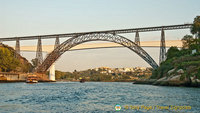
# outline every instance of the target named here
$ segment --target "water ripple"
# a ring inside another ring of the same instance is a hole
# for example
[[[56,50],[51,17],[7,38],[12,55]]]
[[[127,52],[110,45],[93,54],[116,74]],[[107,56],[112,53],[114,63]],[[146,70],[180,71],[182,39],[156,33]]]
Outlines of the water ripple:
[[[101,112],[110,113],[115,112],[114,106],[119,103],[122,107],[121,112],[138,112],[136,113],[150,112],[154,113],[155,112],[161,113],[170,112],[187,112],[198,113],[200,110],[200,88],[170,87],[157,86],[145,85],[134,85],[130,83],[110,82],[112,83],[96,82],[87,82],[83,84],[76,82],[57,82],[55,83],[40,83],[36,84],[14,83],[8,84],[4,83],[0,84],[0,112],[6,113],[13,112],[31,112],[29,113],[42,112],[47,113],[52,112],[75,113],[79,112],[84,113],[103,113]],[[148,110],[141,110],[137,111],[130,109],[125,109],[124,107],[125,105],[129,106],[154,105],[166,106],[169,105],[190,106],[193,108],[190,110],[177,111],[161,110]]]

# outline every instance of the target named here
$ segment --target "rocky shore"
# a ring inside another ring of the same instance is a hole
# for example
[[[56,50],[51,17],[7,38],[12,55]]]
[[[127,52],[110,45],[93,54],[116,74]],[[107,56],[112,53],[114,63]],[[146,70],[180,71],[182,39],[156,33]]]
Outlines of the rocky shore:
[[[168,86],[179,86],[194,87],[200,87],[200,80],[195,77],[187,77],[183,78],[184,70],[182,69],[177,70],[173,69],[169,71],[168,72],[168,76],[163,77],[158,79],[146,79],[134,81],[133,84],[149,84],[153,85]]]

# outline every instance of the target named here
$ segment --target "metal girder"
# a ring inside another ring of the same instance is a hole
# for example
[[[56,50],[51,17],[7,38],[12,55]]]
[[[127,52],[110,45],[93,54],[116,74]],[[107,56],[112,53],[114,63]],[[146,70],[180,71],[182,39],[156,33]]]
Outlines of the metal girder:
[[[192,27],[192,24],[181,24],[179,25],[171,25],[165,26],[149,27],[138,28],[126,29],[112,30],[98,31],[86,32],[72,33],[60,34],[44,35],[40,35],[41,39],[46,39],[60,37],[58,38],[72,37],[88,34],[98,33],[102,33],[119,34],[130,33],[134,33],[138,31],[139,32],[144,32],[157,31],[166,30],[183,29],[187,29]],[[24,37],[14,37],[4,38],[0,38],[0,41],[14,41],[18,38],[21,40],[31,40],[38,39],[38,36],[22,36]]]
[[[36,54],[37,62],[37,66],[41,65],[43,61],[42,47],[41,37],[39,37],[38,40],[37,49]]]
[[[132,41],[124,37],[119,35],[115,35],[106,33],[93,33],[91,34],[87,34],[73,37],[67,40],[61,44],[50,53],[47,57],[42,64],[37,67],[36,70],[38,73],[42,73],[46,72],[51,65],[64,53],[67,51],[68,51],[73,47],[80,44],[91,41],[108,41],[116,43],[128,48],[139,55],[142,58],[150,65],[154,68],[154,69],[158,67],[157,63],[156,63],[148,53],[139,46]]]
[[[140,32],[136,31],[135,38],[135,43],[140,46],[140,42],[139,33]]]
[[[161,30],[161,35],[160,48],[160,53],[159,60],[159,64],[162,64],[160,63],[166,60],[166,49],[165,40],[165,36],[164,29]]]

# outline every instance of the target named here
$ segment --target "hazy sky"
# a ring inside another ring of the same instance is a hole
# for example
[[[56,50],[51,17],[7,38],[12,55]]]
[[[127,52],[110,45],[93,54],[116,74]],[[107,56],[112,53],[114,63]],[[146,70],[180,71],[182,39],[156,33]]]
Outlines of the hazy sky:
[[[200,14],[200,0],[0,0],[0,37],[8,37],[49,34],[79,32],[88,31],[105,30],[116,29],[131,28],[166,25],[190,23],[192,22],[194,17]],[[56,62],[56,69],[67,71],[73,71],[74,69],[81,70],[90,68],[103,66],[116,67],[150,66],[134,53],[125,48],[116,49],[109,49],[91,50],[67,52]],[[180,30],[176,31],[166,31],[166,40],[174,40],[181,39],[185,34],[189,34],[189,30]],[[140,33],[140,37],[142,41],[151,40],[160,40],[160,32],[151,32],[149,33]],[[154,59],[158,62],[159,49],[157,48],[145,48]],[[37,41],[21,41],[21,45],[36,45]],[[21,54],[29,59],[34,58],[35,53],[28,53],[24,52]],[[54,44],[54,40],[43,40],[42,44]],[[123,35],[133,40],[134,40],[134,34]],[[6,44],[13,45],[16,43],[14,42],[6,42]],[[67,39],[62,39],[61,42],[65,40]]]

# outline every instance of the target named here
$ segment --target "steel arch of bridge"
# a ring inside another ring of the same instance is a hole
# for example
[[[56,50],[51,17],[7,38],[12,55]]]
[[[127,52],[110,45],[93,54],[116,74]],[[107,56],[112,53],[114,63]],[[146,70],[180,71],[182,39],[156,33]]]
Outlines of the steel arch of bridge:
[[[69,50],[73,47],[80,44],[91,41],[107,41],[116,43],[128,48],[139,55],[141,57],[150,65],[154,68],[154,69],[158,67],[157,63],[155,62],[149,54],[138,45],[132,41],[122,36],[108,33],[90,33],[88,34],[81,35],[74,37],[73,37],[67,40],[54,49],[50,54],[48,54],[46,58],[42,64],[38,66],[36,70],[38,73],[42,73],[46,72],[51,65],[64,53]]]

